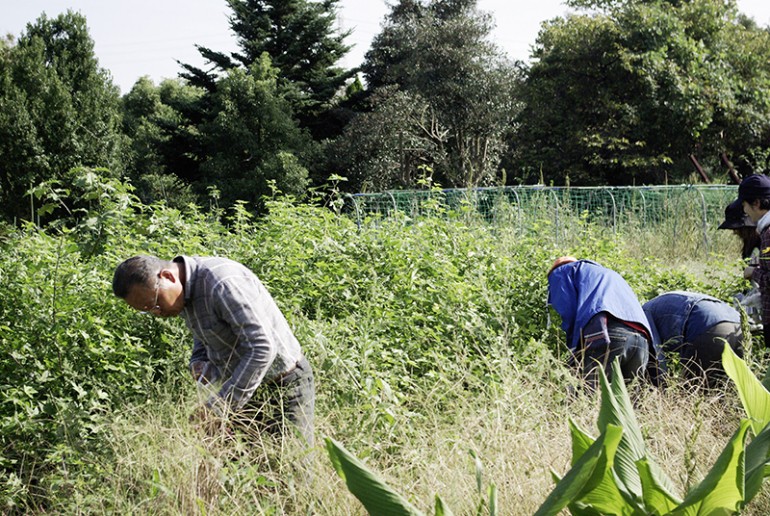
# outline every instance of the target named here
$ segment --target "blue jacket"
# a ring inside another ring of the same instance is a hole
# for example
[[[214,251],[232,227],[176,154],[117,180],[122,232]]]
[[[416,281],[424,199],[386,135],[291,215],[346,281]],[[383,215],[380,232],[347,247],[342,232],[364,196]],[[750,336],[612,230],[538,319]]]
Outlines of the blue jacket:
[[[616,272],[589,260],[581,260],[556,267],[548,277],[548,302],[561,316],[563,328],[567,335],[568,346],[574,352],[580,344],[581,331],[592,317],[600,312],[607,312],[619,320],[636,323],[644,327],[652,339],[653,333],[636,295],[624,279]],[[656,350],[656,345],[651,351]]]
[[[655,341],[660,342],[665,351],[676,351],[683,343],[692,341],[714,325],[724,322],[740,323],[740,314],[730,305],[715,298],[701,293],[681,291],[674,291],[659,295],[643,305],[643,309],[652,327]]]

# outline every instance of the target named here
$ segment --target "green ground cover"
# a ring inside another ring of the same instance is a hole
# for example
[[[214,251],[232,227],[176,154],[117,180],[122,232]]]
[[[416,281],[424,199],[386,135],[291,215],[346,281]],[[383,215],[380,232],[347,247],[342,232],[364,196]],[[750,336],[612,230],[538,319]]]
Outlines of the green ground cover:
[[[567,396],[575,381],[563,364],[564,340],[555,315],[546,310],[546,270],[555,257],[565,254],[591,258],[622,273],[643,301],[672,288],[698,290],[727,300],[741,288],[738,240],[728,233],[714,231],[710,253],[699,251],[700,234],[689,238],[675,220],[629,224],[620,232],[607,231],[579,212],[559,222],[571,230],[557,239],[547,218],[524,229],[507,226],[502,217],[491,223],[463,206],[450,210],[437,202],[416,219],[403,216],[357,222],[330,209],[273,198],[268,215],[256,220],[240,207],[224,212],[141,205],[123,185],[83,173],[71,189],[47,196],[54,221],[44,227],[0,228],[0,348],[6,358],[0,364],[0,467],[3,471],[0,499],[4,512],[200,514],[362,514],[366,513],[335,473],[322,439],[331,436],[371,466],[419,508],[430,513],[436,493],[458,514],[473,514],[494,483],[498,514],[533,514],[553,489],[552,469],[564,475],[571,461],[569,420],[594,431],[600,402],[593,396]],[[300,450],[284,449],[257,436],[240,436],[236,441],[203,437],[187,421],[198,399],[185,369],[191,345],[181,321],[150,318],[133,312],[111,294],[112,269],[123,259],[136,253],[223,255],[246,263],[263,280],[287,316],[315,370],[317,386],[317,447],[305,460],[313,472],[310,480],[294,471]],[[666,392],[640,386],[630,389],[647,447],[682,493],[702,479],[737,428],[743,411],[732,386],[705,393],[675,380]],[[755,341],[747,361],[756,371],[765,371],[765,347]],[[762,491],[745,514],[766,514],[770,509],[770,496]]]

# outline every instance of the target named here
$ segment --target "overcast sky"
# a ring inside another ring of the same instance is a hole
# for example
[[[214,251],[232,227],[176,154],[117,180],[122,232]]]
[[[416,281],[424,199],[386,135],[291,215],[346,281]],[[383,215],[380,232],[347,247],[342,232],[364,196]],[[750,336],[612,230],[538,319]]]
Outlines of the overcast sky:
[[[78,11],[86,17],[100,65],[109,71],[122,93],[126,93],[140,76],[147,75],[157,83],[164,78],[174,78],[180,70],[177,60],[199,66],[203,63],[193,45],[198,44],[222,51],[236,50],[235,43],[228,25],[229,8],[224,0],[2,0],[0,21],[0,33],[17,36],[44,11],[51,18],[69,9]],[[535,42],[541,22],[566,14],[568,10],[561,0],[478,0],[479,8],[493,14],[497,27],[493,34],[494,41],[513,59],[528,60],[530,47]],[[372,39],[379,31],[381,22],[389,9],[385,0],[341,0],[338,20],[341,29],[352,29],[353,33],[347,43],[356,45],[342,64],[347,67],[359,65]],[[756,20],[760,26],[770,25],[770,0],[738,0],[739,9]]]

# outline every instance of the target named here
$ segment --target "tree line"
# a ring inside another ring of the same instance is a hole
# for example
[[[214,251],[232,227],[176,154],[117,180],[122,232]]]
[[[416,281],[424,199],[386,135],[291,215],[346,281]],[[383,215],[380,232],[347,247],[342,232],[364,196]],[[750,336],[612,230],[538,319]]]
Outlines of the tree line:
[[[770,153],[770,32],[739,12],[734,0],[567,0],[574,13],[545,22],[533,44],[530,64],[509,59],[489,38],[496,21],[472,0],[394,0],[360,67],[348,69],[338,65],[350,48],[335,22],[339,0],[229,0],[230,26],[239,50],[230,54],[198,45],[205,67],[180,63],[179,78],[156,83],[142,77],[123,96],[97,61],[85,17],[71,11],[52,17],[43,14],[18,36],[0,39],[0,210],[5,220],[31,219],[34,200],[28,192],[42,182],[65,181],[73,167],[99,167],[105,175],[130,180],[143,202],[163,200],[173,206],[214,202],[227,206],[240,199],[257,211],[264,196],[276,190],[299,197],[332,178],[346,177],[340,188],[352,191],[369,191],[439,184],[448,187],[544,183],[582,185],[656,184],[687,181],[698,165],[705,178],[765,171]]]

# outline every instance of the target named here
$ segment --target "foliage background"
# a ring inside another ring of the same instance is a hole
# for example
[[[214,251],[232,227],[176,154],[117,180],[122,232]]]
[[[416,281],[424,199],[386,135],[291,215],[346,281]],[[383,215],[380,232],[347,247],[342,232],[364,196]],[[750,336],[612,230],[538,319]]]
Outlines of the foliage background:
[[[331,435],[365,457],[419,499],[431,500],[430,490],[474,496],[463,457],[468,449],[485,451],[504,505],[536,507],[549,491],[548,465],[564,452],[552,440],[564,430],[566,412],[589,421],[594,405],[588,398],[567,403],[566,387],[575,383],[563,364],[563,336],[545,308],[545,272],[553,258],[566,253],[591,257],[621,272],[643,300],[673,288],[703,291],[725,299],[740,289],[737,242],[723,232],[714,235],[716,255],[693,259],[682,252],[665,260],[637,254],[638,234],[629,241],[598,229],[587,218],[572,218],[573,240],[556,245],[543,225],[523,233],[489,223],[469,208],[451,209],[437,201],[422,218],[371,219],[361,227],[334,209],[277,197],[266,200],[269,215],[256,219],[240,204],[225,212],[203,213],[192,205],[183,211],[162,204],[146,205],[135,199],[130,187],[89,168],[72,171],[70,189],[51,184],[40,186],[41,210],[64,210],[48,227],[3,228],[0,244],[0,345],[10,358],[3,363],[1,425],[4,508],[9,512],[138,510],[151,501],[159,512],[231,512],[255,502],[266,511],[298,505],[334,515],[341,506],[356,513],[355,503],[322,482],[312,489],[299,489],[286,452],[253,436],[235,444],[207,440],[185,421],[196,400],[186,368],[190,345],[181,321],[150,318],[129,310],[109,293],[112,268],[124,258],[137,253],[225,255],[244,262],[262,278],[289,319],[317,373],[319,435]],[[645,392],[640,404],[673,404],[675,422],[658,423],[650,430],[666,453],[690,460],[688,476],[708,467],[708,449],[693,443],[717,441],[733,430],[733,401],[675,389],[671,393]],[[330,466],[317,452],[311,465],[319,477],[329,480]],[[645,228],[665,245],[671,227],[663,223]],[[512,463],[506,449],[523,438],[529,444]],[[687,426],[692,443],[668,432],[673,424]],[[450,475],[441,483],[436,467]],[[459,495],[451,506],[465,507]]]
[[[337,175],[350,179],[339,187],[352,193],[432,185],[457,188],[526,184],[583,185],[677,184],[691,181],[698,165],[710,181],[723,182],[766,170],[770,136],[770,76],[768,32],[741,14],[733,1],[697,0],[571,1],[575,13],[545,22],[533,46],[531,64],[513,61],[489,40],[495,20],[472,0],[399,0],[393,3],[360,67],[346,69],[339,64],[349,50],[346,32],[335,29],[336,0],[226,0],[237,53],[197,47],[206,65],[200,68],[180,62],[180,77],[155,84],[143,77],[122,97],[95,57],[86,18],[72,11],[31,21],[24,33],[0,40],[0,213],[9,223],[35,219],[23,199],[39,182],[64,178],[71,167],[105,167],[115,178],[131,180],[146,205],[161,199],[180,209],[193,202],[205,207],[215,188],[217,202],[225,208],[242,199],[250,211],[264,211],[261,199],[276,184],[283,192],[302,197]]]

